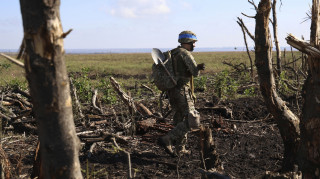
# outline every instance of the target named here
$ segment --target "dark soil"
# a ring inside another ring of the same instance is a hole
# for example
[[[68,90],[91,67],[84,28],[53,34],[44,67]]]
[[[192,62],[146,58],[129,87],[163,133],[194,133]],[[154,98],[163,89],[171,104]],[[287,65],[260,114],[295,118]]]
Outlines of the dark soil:
[[[197,93],[198,99],[196,103],[196,108],[200,111],[202,124],[210,127],[216,144],[216,149],[218,153],[224,169],[224,174],[232,178],[260,178],[267,171],[276,171],[281,168],[283,153],[283,146],[279,131],[271,115],[268,113],[261,97],[249,97],[232,100],[219,101],[219,105],[228,107],[232,110],[233,118],[225,118],[224,115],[205,107],[210,106],[214,106],[212,102],[212,94],[205,92]],[[170,128],[172,114],[168,116],[165,120],[157,120],[157,124],[166,124],[166,127],[153,127],[133,135],[131,130],[124,127],[123,122],[130,120],[126,107],[122,102],[117,105],[104,107],[105,111],[105,115],[99,115],[99,118],[87,118],[82,120],[76,119],[77,128],[77,132],[90,131],[94,131],[93,135],[98,134],[100,130],[120,134],[118,135],[128,137],[127,143],[123,143],[117,142],[121,148],[130,153],[132,172],[135,178],[200,178],[201,159],[199,152],[199,138],[196,132],[191,132],[188,136],[187,149],[191,150],[191,154],[173,158],[166,154],[164,150],[157,145],[156,141],[159,136],[165,135]],[[93,178],[127,178],[128,174],[128,157],[123,153],[118,151],[111,141],[101,141],[96,143],[91,154],[89,150],[93,143],[86,143],[82,141],[82,148],[80,152],[80,159],[83,171],[83,176]],[[28,178],[32,170],[33,158],[37,140],[37,135],[14,130],[15,131],[7,131],[1,140],[2,146],[11,162],[14,178]],[[159,112],[158,105],[158,98],[146,91],[143,98],[139,100],[154,113]],[[97,125],[90,125],[94,121],[99,121],[107,119],[108,123]],[[85,114],[98,114],[92,108],[86,107]],[[139,121],[147,118],[134,118]],[[116,114],[114,115],[112,110],[113,108]]]

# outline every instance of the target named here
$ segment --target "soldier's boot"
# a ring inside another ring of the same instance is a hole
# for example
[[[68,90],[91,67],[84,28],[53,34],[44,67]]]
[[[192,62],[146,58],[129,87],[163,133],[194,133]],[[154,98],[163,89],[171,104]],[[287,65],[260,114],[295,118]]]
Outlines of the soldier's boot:
[[[175,157],[176,157],[176,154],[173,152],[172,147],[172,142],[170,136],[166,135],[167,136],[163,136],[159,138],[158,139],[157,144],[166,150],[164,151],[170,155],[170,156]]]

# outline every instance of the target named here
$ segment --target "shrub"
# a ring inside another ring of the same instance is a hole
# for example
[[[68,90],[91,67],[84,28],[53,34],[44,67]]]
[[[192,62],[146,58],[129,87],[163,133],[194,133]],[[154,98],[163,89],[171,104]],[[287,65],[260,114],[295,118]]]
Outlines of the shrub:
[[[217,76],[215,76],[214,83],[215,90],[219,98],[226,98],[230,97],[232,98],[236,97],[236,95],[238,87],[238,83],[231,75],[230,77],[230,72],[227,70],[225,70],[217,74]]]
[[[205,91],[207,88],[206,83],[207,85],[207,76],[202,76],[194,78],[194,86],[196,90],[201,91]]]

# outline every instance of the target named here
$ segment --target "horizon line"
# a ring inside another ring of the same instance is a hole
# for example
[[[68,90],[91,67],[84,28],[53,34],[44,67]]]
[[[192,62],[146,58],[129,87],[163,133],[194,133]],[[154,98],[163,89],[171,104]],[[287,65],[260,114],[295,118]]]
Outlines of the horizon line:
[[[152,48],[65,48],[65,53],[68,54],[83,54],[90,53],[88,54],[95,53],[146,53],[151,52]],[[246,47],[196,47],[193,52],[221,52],[225,51],[230,52],[237,52],[246,51]],[[0,49],[0,52],[5,53],[18,53],[18,49]],[[159,50],[166,51],[174,48],[176,47],[168,48],[162,47],[158,47]],[[287,46],[285,47],[280,47],[281,51],[282,51],[288,48],[291,50],[291,46]],[[249,47],[250,51],[254,50],[254,47]],[[297,51],[297,50],[293,48],[292,51]],[[273,47],[273,50],[275,50],[275,47]]]

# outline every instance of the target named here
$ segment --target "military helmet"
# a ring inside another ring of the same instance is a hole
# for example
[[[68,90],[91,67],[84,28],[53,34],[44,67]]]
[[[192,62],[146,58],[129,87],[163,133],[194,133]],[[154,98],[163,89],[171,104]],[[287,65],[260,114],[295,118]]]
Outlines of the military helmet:
[[[183,31],[179,34],[178,41],[180,43],[185,43],[196,42],[197,40],[196,34],[191,31]]]

